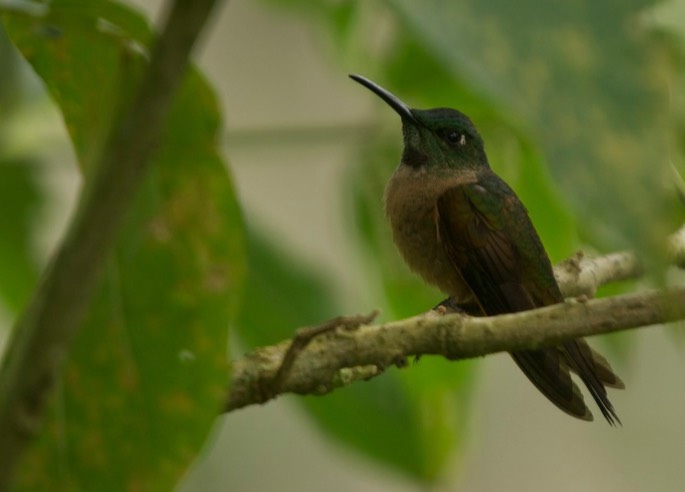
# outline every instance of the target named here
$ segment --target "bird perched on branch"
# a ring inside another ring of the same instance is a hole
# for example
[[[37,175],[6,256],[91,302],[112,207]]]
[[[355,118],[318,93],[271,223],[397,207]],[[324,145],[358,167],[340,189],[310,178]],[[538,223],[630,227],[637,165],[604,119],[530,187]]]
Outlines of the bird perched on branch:
[[[468,307],[467,313],[488,316],[522,311],[562,302],[563,297],[555,279],[550,261],[524,206],[511,188],[490,169],[481,136],[468,117],[457,110],[444,108],[425,110],[412,109],[386,90],[363,76],[349,76],[375,93],[401,116],[404,148],[400,163],[387,184],[385,196],[385,209],[392,228],[394,241],[410,268],[450,297],[450,303]],[[557,347],[513,352],[511,356],[532,383],[554,404],[569,415],[591,421],[592,415],[570,373],[575,372],[587,387],[607,421],[613,425],[621,423],[607,395],[605,387],[624,388],[623,383],[603,357],[591,348],[584,339],[575,339]]]

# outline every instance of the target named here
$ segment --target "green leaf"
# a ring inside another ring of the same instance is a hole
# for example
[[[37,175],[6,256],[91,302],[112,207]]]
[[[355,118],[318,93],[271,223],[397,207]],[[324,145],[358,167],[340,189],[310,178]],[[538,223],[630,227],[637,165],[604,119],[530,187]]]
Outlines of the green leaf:
[[[101,152],[105,137],[117,113],[131,95],[136,79],[134,74],[140,70],[141,58],[139,51],[143,49],[150,37],[145,21],[132,10],[115,2],[97,0],[87,3],[63,0],[52,2],[27,2],[28,5],[43,5],[37,12],[4,7],[0,11],[5,13],[8,34],[38,74],[50,74],[50,80],[45,80],[50,94],[60,109],[81,165],[86,168]]]
[[[31,163],[26,160],[11,159],[0,156],[0,225],[0,280],[0,296],[11,312],[16,313],[23,306],[35,284],[37,276],[37,268],[31,253],[32,225],[35,213],[42,204],[42,198],[31,169]],[[0,134],[0,145],[2,145],[2,138]]]
[[[454,456],[454,452],[463,442],[469,422],[472,373],[470,363],[451,364],[447,361],[434,357],[424,357],[419,363],[401,371],[395,369],[387,370],[383,376],[364,383],[358,383],[328,395],[324,398],[308,397],[303,401],[321,428],[368,457],[392,467],[420,483],[432,483],[444,474],[446,464]]]
[[[35,283],[38,273],[32,253],[32,226],[36,213],[44,203],[38,185],[35,180],[33,162],[27,157],[13,153],[9,149],[12,136],[12,117],[17,106],[26,101],[20,87],[17,69],[19,58],[5,34],[0,23],[0,64],[3,68],[3,74],[0,78],[0,280],[0,293],[4,306],[12,313],[16,313],[24,305]]]
[[[320,323],[339,314],[334,294],[323,278],[312,269],[305,266],[299,258],[277,246],[278,241],[270,238],[260,227],[248,224],[247,233],[248,276],[245,288],[245,296],[235,328],[241,339],[252,348],[273,344],[293,337],[297,328]]]
[[[242,222],[231,181],[215,148],[221,124],[214,95],[198,72],[190,69],[175,100],[164,137],[158,149],[150,174],[146,177],[113,253],[85,322],[70,353],[52,415],[38,444],[32,449],[21,471],[19,489],[169,490],[183,474],[205,440],[223,400],[228,379],[226,358],[228,324],[236,309],[244,273]],[[142,51],[149,37],[144,21],[138,14],[113,2],[92,2],[85,8],[75,8],[75,3],[54,1],[42,15],[4,11],[10,37],[42,79],[61,110],[83,169],[88,167],[100,149],[105,134],[124,101],[131,96],[144,62]]]

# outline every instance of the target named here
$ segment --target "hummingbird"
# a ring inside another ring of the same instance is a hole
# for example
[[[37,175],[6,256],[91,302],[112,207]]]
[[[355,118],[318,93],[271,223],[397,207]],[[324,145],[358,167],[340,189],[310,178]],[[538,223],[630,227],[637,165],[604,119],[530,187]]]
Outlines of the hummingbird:
[[[490,167],[483,140],[472,121],[464,114],[454,109],[442,108],[423,110],[411,108],[384,88],[359,75],[349,76],[384,100],[401,117],[404,148],[399,164],[385,187],[385,212],[390,224],[394,241],[409,268],[447,295],[446,306],[457,306],[470,315],[489,316],[522,311],[563,302],[563,297],[555,278],[550,260],[525,207],[515,193]],[[555,347],[511,352],[513,360],[537,389],[561,410],[576,418],[591,421],[593,417],[570,373],[575,373],[586,386],[606,420],[612,425],[622,424],[607,396],[606,387],[624,388],[624,384],[603,356],[592,349],[584,339],[575,339]]]

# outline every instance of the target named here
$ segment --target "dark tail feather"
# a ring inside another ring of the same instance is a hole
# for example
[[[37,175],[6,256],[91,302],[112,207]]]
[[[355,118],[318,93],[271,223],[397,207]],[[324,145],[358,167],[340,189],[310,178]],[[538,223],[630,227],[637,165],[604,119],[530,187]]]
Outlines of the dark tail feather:
[[[590,350],[597,374],[598,378],[603,382],[605,386],[617,389],[624,389],[625,387],[623,382],[614,372],[607,359],[590,347],[584,339],[579,339],[577,342],[588,346]]]
[[[574,417],[589,421],[593,420],[593,416],[585,404],[582,394],[571,378],[569,368],[561,352],[555,348],[515,352],[510,353],[517,364],[535,386],[553,403],[563,411]]]
[[[574,340],[563,344],[564,354],[571,369],[576,372],[587,387],[605,418],[611,425],[622,424],[607,396],[605,386],[623,387],[623,382],[614,374],[606,360],[600,355],[592,350],[584,340]]]

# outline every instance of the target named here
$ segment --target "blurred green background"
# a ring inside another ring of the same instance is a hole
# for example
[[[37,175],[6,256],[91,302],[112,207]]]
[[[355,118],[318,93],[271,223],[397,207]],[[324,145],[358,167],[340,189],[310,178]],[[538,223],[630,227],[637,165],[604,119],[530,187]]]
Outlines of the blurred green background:
[[[684,279],[663,265],[664,238],[683,222],[683,209],[673,185],[682,170],[685,1],[453,2],[368,1],[230,0],[216,14],[196,55],[197,67],[184,86],[163,150],[124,232],[57,396],[48,427],[21,474],[24,489],[97,486],[104,490],[167,490],[182,476],[179,490],[381,491],[400,490],[597,490],[608,491],[679,490],[685,449],[682,338],[674,329],[650,329],[593,340],[610,358],[628,388],[610,395],[625,427],[571,420],[540,396],[505,354],[455,364],[427,356],[420,363],[322,397],[284,397],[213,420],[213,409],[227,376],[222,357],[290,337],[295,328],[340,315],[382,308],[382,319],[395,319],[425,311],[443,298],[410,275],[395,251],[382,212],[382,188],[400,156],[400,123],[394,112],[346,77],[355,72],[373,79],[414,107],[455,106],[471,116],[483,135],[492,166],[522,197],[554,262],[580,249],[601,254],[629,247],[638,252],[650,269],[645,281],[608,286],[605,295]],[[80,170],[89,166],[103,134],[138,73],[140,49],[151,37],[145,20],[158,25],[163,2],[139,1],[121,4],[101,0],[90,2],[56,1],[49,12],[38,2],[0,2],[4,31],[29,63],[23,62],[4,36],[0,41],[0,215],[0,337],[4,338],[67,223],[80,183]],[[215,142],[229,172],[224,174]]]

